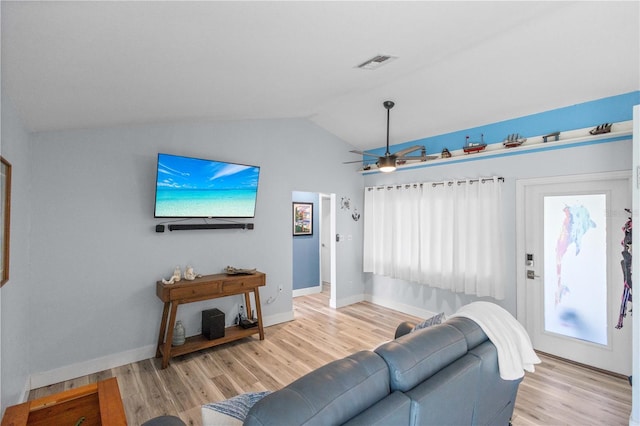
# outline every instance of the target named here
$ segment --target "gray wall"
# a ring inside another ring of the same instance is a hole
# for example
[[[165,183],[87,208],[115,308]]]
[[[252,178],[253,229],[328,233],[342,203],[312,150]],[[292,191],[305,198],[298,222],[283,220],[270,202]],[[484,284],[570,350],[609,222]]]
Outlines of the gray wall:
[[[31,266],[29,252],[30,200],[29,196],[30,182],[30,169],[28,136],[24,131],[13,106],[8,100],[2,99],[2,137],[1,153],[12,165],[12,182],[10,251],[10,280],[0,289],[0,320],[1,382],[0,416],[8,405],[14,404],[23,397],[28,385],[30,349],[29,340],[32,334],[30,297],[31,283]]]
[[[285,288],[275,303],[262,306],[266,324],[292,319],[292,265],[291,194],[293,190],[333,193],[361,201],[363,177],[355,172],[356,166],[345,166],[341,162],[351,147],[306,120],[285,120],[144,126],[31,134],[28,145],[30,154],[23,167],[31,171],[30,184],[17,182],[13,190],[31,204],[31,234],[26,240],[30,246],[30,280],[20,287],[30,293],[16,309],[30,308],[28,318],[21,312],[19,341],[23,351],[8,346],[3,333],[3,347],[8,353],[2,363],[7,370],[15,367],[12,361],[29,354],[29,368],[33,387],[66,378],[73,372],[85,374],[86,370],[153,356],[163,303],[155,296],[155,281],[170,276],[175,266],[193,265],[197,273],[218,273],[227,265],[256,268],[267,273],[267,287],[261,290],[263,300],[276,295],[278,286]],[[261,173],[254,230],[222,230],[155,232],[155,225],[163,220],[153,218],[156,154],[162,152],[260,165]],[[353,243],[338,245],[340,297],[362,299],[364,290],[361,268],[361,224],[339,217],[337,223],[338,232],[351,233],[358,237]],[[184,306],[178,310],[178,318],[183,320],[189,335],[198,333],[201,309],[215,306],[226,312],[229,324],[240,301],[239,297]],[[5,399],[12,404],[13,394]],[[10,316],[3,308],[3,318]]]

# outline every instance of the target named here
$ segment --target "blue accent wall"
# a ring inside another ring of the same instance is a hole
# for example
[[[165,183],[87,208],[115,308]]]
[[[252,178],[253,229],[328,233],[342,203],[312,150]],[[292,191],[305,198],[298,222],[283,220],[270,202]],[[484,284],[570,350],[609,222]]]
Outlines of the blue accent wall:
[[[293,290],[319,286],[320,282],[320,257],[319,212],[319,195],[316,193],[292,191],[292,202],[298,202],[313,203],[313,234],[308,236],[293,236],[293,254],[292,258],[293,262]]]
[[[632,92],[547,111],[526,116],[480,126],[394,145],[392,151],[397,151],[415,145],[425,145],[428,154],[439,154],[445,146],[451,151],[460,149],[464,146],[466,136],[469,136],[471,141],[479,141],[482,133],[484,136],[484,142],[488,144],[502,142],[507,135],[514,133],[518,133],[525,137],[541,136],[557,131],[561,132],[596,126],[607,122],[612,123],[633,120],[633,106],[640,103],[640,91]],[[385,147],[369,151],[382,154],[385,152]]]

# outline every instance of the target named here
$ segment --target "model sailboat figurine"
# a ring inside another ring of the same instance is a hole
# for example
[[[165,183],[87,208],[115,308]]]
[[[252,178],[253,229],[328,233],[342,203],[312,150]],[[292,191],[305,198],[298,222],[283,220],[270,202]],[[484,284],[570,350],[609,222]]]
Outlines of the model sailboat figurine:
[[[474,153],[479,152],[485,149],[487,145],[484,141],[483,134],[481,134],[481,141],[479,142],[472,142],[469,140],[469,136],[466,136],[466,142],[463,148],[463,151],[468,154],[469,153]]]
[[[511,148],[520,146],[523,143],[528,139],[523,137],[519,134],[515,133],[516,134],[511,134],[507,136],[503,142],[503,146],[506,148]]]

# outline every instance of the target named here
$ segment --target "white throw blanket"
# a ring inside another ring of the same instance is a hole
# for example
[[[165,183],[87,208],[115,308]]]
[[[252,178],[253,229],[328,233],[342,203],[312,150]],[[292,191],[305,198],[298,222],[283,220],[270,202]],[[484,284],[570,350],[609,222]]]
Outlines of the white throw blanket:
[[[466,317],[477,323],[496,347],[497,352],[500,376],[503,380],[515,380],[524,376],[524,371],[535,372],[534,364],[542,363],[534,351],[529,337],[523,326],[507,311],[498,305],[488,302],[473,302],[460,308],[457,312],[449,317]]]

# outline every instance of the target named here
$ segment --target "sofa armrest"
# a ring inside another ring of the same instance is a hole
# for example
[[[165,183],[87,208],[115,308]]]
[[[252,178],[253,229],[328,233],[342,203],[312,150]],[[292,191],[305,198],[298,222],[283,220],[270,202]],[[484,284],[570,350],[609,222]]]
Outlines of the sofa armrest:
[[[396,339],[411,332],[415,326],[417,324],[406,321],[404,322],[403,322],[397,327],[394,338]]]

